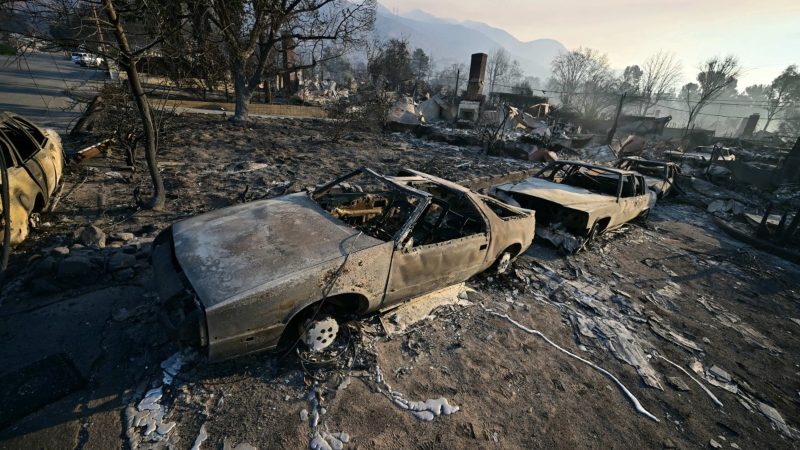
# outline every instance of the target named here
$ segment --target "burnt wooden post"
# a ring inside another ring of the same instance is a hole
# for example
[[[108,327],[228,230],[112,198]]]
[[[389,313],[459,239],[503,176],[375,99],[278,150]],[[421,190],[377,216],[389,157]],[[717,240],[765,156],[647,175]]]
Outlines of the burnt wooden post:
[[[626,93],[623,93],[619,101],[618,107],[616,111],[615,118],[612,126],[608,133],[606,140],[606,145],[610,145],[616,132],[619,117],[621,113],[625,97],[626,97]]]
[[[795,233],[797,229],[800,224],[800,209],[798,209],[793,218],[784,235],[785,238],[788,239],[792,237]]]
[[[766,210],[759,226],[755,234],[760,237],[768,235],[767,221],[772,211],[773,207],[773,203],[771,201],[767,206]]]
[[[98,95],[89,103],[85,112],[81,116],[74,126],[70,133],[71,137],[75,135],[82,130],[86,125],[87,121],[89,121],[102,101],[102,97]]]
[[[789,154],[783,164],[782,176],[783,182],[796,182],[800,177],[800,136],[798,138]]]
[[[788,210],[782,214],[781,218],[777,227],[776,234],[778,236],[783,236],[784,234],[784,229],[785,227],[788,214]]]

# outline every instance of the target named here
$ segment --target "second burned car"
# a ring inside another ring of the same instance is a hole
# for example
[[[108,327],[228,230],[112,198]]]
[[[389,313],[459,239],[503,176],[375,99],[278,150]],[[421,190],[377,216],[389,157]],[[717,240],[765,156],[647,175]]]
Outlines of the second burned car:
[[[615,167],[620,169],[633,171],[643,175],[649,189],[656,193],[658,199],[664,198],[671,194],[675,187],[680,168],[676,163],[670,162],[651,160],[647,160],[635,157],[627,157],[619,160],[615,163]]]
[[[596,235],[618,227],[634,219],[645,216],[656,201],[656,194],[648,189],[646,181],[641,174],[630,171],[572,161],[554,161],[531,178],[515,183],[507,183],[490,188],[489,194],[507,203],[536,211],[537,221],[537,237],[546,239],[569,254],[578,251]]]
[[[163,320],[188,342],[207,349],[210,359],[217,360],[276,347],[285,330],[293,333],[300,325],[324,316],[327,311],[363,314],[454,284],[492,267],[501,272],[532,243],[535,223],[533,213],[473,192],[457,184],[416,171],[404,170],[397,176],[383,176],[365,167],[307,193],[302,192],[216,210],[177,223],[160,234],[154,243],[153,262],[159,294],[164,305]],[[305,327],[305,339],[316,339],[323,346],[334,338],[332,327],[312,325]],[[323,331],[310,337],[309,330]]]

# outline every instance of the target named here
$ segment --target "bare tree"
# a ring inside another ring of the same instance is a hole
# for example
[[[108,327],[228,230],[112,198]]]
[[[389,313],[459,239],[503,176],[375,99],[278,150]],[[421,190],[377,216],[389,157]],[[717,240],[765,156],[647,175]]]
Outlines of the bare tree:
[[[465,88],[468,76],[465,64],[452,64],[435,73],[431,78],[430,83],[434,92],[443,92],[447,95],[457,96],[459,91]]]
[[[558,55],[552,62],[552,75],[551,84],[555,90],[559,91],[560,100],[563,106],[568,107],[574,106],[576,94],[591,79],[597,80],[599,75],[605,75],[609,70],[607,57],[594,49],[582,48]]]
[[[575,108],[579,110],[585,118],[594,119],[615,104],[618,97],[612,73],[606,55],[602,54],[595,50],[587,48],[581,48],[562,54],[555,58],[552,64],[553,76],[549,84],[558,92],[563,106]]]
[[[374,44],[368,57],[368,69],[373,83],[386,83],[389,89],[403,93],[412,93],[415,76],[411,50],[408,40],[393,38],[385,42]]]
[[[129,85],[140,115],[144,132],[145,157],[153,185],[153,191],[150,199],[141,206],[150,209],[159,210],[163,208],[165,201],[164,184],[158,168],[156,156],[156,140],[154,123],[151,110],[141,83],[135,60],[136,55],[130,46],[123,25],[112,0],[103,0],[103,9],[113,29],[120,53],[119,60],[120,64],[127,74]]]
[[[687,134],[701,111],[707,104],[715,99],[729,86],[737,82],[737,78],[741,71],[738,61],[734,56],[728,56],[724,58],[718,57],[714,57],[708,60],[700,67],[700,71],[697,76],[698,85],[696,102],[692,102],[691,97],[687,89],[687,105],[690,109],[685,132]]]
[[[641,79],[643,75],[642,69],[637,65],[632,65],[625,68],[622,75],[619,86],[620,90],[633,95],[638,95],[641,87]]]
[[[800,101],[800,74],[797,69],[797,65],[790,65],[777,77],[773,81],[769,86],[766,93],[767,101],[767,119],[763,129],[766,131],[774,117],[788,106],[792,101]]]
[[[292,49],[299,47],[305,49],[310,55],[311,60],[290,69],[297,70],[316,66],[317,56],[322,53],[322,42],[331,42],[339,48],[347,48],[363,39],[374,23],[376,0],[358,0],[354,1],[340,0],[208,0],[208,17],[221,35],[227,57],[234,86],[235,100],[235,112],[231,120],[235,122],[248,121],[248,105],[253,94],[261,83],[265,69],[273,53],[281,46],[291,42]]]
[[[427,79],[431,68],[431,63],[430,58],[422,48],[416,48],[411,56],[411,64],[415,74],[417,81],[423,81]]]
[[[660,51],[647,58],[642,66],[642,73],[640,78],[639,91],[639,115],[645,115],[655,105],[669,96],[670,91],[674,88],[675,84],[682,74],[681,64],[671,52]]]
[[[522,73],[519,62],[512,59],[510,54],[504,48],[496,48],[489,56],[487,64],[487,77],[489,85],[489,93],[494,92],[496,87],[500,84],[506,83],[510,84],[514,81],[522,77]]]
[[[788,137],[793,137],[800,136],[800,104],[796,103],[791,103],[784,112],[778,131],[781,134]]]

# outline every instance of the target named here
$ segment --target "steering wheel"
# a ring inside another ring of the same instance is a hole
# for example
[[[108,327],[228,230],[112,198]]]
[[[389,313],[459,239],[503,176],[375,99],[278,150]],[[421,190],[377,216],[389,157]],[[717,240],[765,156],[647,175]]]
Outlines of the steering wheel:
[[[426,234],[420,240],[420,242],[425,242],[432,236],[434,232],[440,228],[446,216],[450,210],[449,204],[445,201],[433,198],[431,204],[425,212],[426,216],[429,212],[432,205],[436,205],[441,208],[441,212],[434,225],[428,229]],[[419,221],[417,223],[425,223]]]
[[[395,198],[385,209],[383,214],[380,219],[375,222],[380,226],[381,230],[385,225],[388,219],[391,212],[395,207],[400,208],[404,206],[410,206],[410,203],[406,200],[402,198]]]

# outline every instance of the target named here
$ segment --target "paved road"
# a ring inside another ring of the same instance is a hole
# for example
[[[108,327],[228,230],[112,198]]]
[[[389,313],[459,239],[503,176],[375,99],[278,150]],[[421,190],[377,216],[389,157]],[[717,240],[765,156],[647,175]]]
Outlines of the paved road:
[[[98,85],[105,77],[105,71],[81,67],[66,59],[63,53],[36,53],[19,58],[0,56],[0,111],[7,111],[22,115],[40,125],[51,127],[60,132],[66,131],[79,114],[79,110],[73,106],[66,94],[67,90],[80,90],[89,93],[97,90]]]

